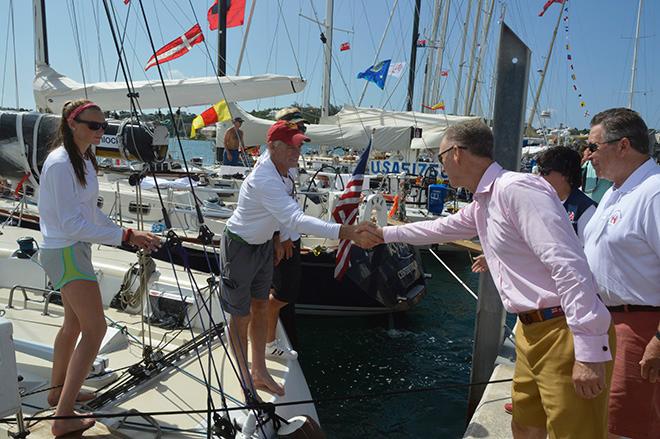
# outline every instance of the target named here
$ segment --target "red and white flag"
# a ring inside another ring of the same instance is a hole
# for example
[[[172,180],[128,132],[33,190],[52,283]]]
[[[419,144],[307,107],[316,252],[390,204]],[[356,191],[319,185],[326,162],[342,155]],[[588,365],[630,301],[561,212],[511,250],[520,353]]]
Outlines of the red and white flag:
[[[162,64],[177,58],[185,54],[195,45],[203,41],[204,37],[200,26],[197,24],[191,28],[182,36],[172,41],[160,49],[149,59],[145,69],[145,71],[157,64]]]
[[[335,221],[340,224],[351,224],[356,223],[366,167],[370,151],[371,144],[371,140],[362,154],[353,174],[346,185],[344,192],[340,196],[332,212],[332,216]],[[351,240],[340,240],[336,257],[336,265],[334,275],[336,279],[341,280],[348,269],[350,265],[350,256],[352,244]]]
[[[343,42],[345,43],[341,43],[340,47],[340,51],[346,51],[351,49],[349,42]]]

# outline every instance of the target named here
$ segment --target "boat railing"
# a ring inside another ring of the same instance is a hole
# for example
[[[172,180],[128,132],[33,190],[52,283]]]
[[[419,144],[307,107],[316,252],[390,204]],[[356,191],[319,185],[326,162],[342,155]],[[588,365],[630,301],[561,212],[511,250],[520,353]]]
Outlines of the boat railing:
[[[14,292],[18,289],[22,292],[24,301],[24,306],[27,307],[28,302],[40,303],[44,304],[42,315],[47,316],[49,315],[48,311],[50,300],[53,295],[60,296],[61,294],[58,290],[46,289],[21,285],[15,285],[10,289],[8,303],[5,307],[10,309],[14,308],[13,303]],[[42,300],[28,298],[27,291],[35,293],[42,293]]]

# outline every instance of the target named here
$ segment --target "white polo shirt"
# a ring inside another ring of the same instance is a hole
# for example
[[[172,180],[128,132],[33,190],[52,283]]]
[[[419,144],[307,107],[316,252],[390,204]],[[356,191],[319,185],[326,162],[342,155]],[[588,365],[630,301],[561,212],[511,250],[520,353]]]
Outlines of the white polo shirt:
[[[267,159],[255,167],[243,183],[240,190],[238,204],[232,215],[227,222],[227,228],[250,244],[262,244],[271,239],[275,231],[280,230],[281,226],[293,231],[331,239],[338,239],[341,224],[326,222],[317,218],[304,214],[298,203],[287,191],[287,177],[280,175],[271,159]]]
[[[649,159],[633,172],[619,188],[610,188],[604,195],[595,213],[585,229],[585,254],[599,286],[601,298],[608,307],[622,304],[660,306],[660,165]]]

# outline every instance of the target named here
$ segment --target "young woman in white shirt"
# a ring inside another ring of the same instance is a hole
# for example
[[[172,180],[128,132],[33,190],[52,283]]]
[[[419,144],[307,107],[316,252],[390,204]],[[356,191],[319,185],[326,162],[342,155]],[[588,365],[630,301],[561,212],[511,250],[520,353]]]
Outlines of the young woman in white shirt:
[[[159,238],[151,233],[119,228],[96,205],[98,194],[97,165],[91,145],[99,144],[107,124],[99,106],[87,100],[65,102],[57,135],[51,144],[51,150],[44,164],[40,180],[39,208],[41,230],[43,237],[39,258],[55,289],[60,289],[64,308],[64,320],[55,340],[51,382],[53,387],[48,396],[48,404],[57,407],[55,416],[70,416],[75,414],[74,405],[78,402],[92,399],[93,395],[80,392],[107,329],[104,317],[101,295],[91,260],[91,243],[120,245],[122,241],[149,251],[159,248]],[[90,418],[54,420],[51,434],[58,436],[92,427],[95,421]],[[79,334],[80,342],[76,345]]]

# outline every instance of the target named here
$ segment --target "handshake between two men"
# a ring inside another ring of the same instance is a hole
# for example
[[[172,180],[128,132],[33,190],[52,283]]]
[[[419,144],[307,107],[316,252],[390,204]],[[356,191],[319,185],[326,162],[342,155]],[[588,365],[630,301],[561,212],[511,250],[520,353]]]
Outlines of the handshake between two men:
[[[347,239],[352,241],[360,247],[366,249],[368,249],[380,244],[384,243],[383,232],[382,228],[369,221],[365,221],[361,223],[353,225],[342,225],[340,230],[339,237],[341,239]]]

